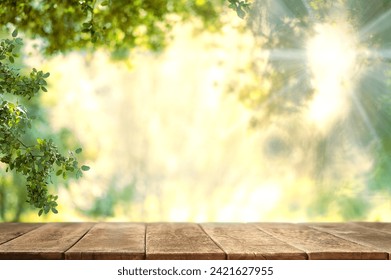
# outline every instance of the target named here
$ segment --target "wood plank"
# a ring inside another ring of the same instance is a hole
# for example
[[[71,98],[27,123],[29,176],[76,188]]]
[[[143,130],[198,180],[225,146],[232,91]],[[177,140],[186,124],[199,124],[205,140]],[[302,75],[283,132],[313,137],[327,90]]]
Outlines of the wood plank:
[[[227,259],[238,260],[264,259],[267,260],[303,260],[308,258],[305,252],[285,243],[270,235],[260,230],[254,224],[232,223],[221,224],[219,223],[212,223],[210,224],[201,224],[202,227],[205,231],[225,252],[227,256]]]
[[[225,254],[197,224],[187,223],[158,223],[154,224],[148,224],[146,234],[146,259],[165,259],[172,260],[176,259],[187,260],[195,260],[224,259],[226,258]]]
[[[374,230],[370,228],[364,227],[350,223],[312,223],[307,225],[318,230],[329,233],[344,239],[373,248],[380,252],[386,252],[388,255],[388,259],[391,252],[391,232],[390,234],[380,231]]]
[[[42,225],[43,224],[35,223],[0,223],[0,244],[6,243],[6,242],[11,240],[24,234]]]
[[[377,222],[354,222],[354,224],[361,226],[370,228],[376,230],[391,234],[391,223]]]
[[[293,246],[306,252],[310,259],[336,260],[341,259],[387,259],[388,257],[387,253],[378,251],[372,248],[345,240],[328,233],[319,231],[301,224],[269,223],[257,223],[258,228]]]
[[[68,259],[79,260],[83,259],[118,260],[125,259],[130,260],[145,259],[145,224],[121,223],[99,223],[94,226],[82,239],[65,253],[65,258]]]
[[[1,245],[0,246],[0,259],[64,259],[64,252],[72,246],[94,225],[90,223],[50,223],[42,226],[19,237]]]

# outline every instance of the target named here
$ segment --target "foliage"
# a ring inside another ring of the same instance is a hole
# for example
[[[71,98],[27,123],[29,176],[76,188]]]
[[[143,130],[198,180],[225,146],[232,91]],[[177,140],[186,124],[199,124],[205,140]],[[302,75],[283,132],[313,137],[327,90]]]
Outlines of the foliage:
[[[15,27],[25,32],[29,37],[44,39],[44,50],[48,54],[80,49],[92,49],[102,47],[109,50],[118,56],[122,57],[135,47],[139,47],[158,51],[162,50],[167,43],[171,31],[175,23],[199,19],[205,28],[216,29],[221,24],[220,17],[225,0],[197,1],[183,0],[179,1],[173,0],[119,1],[115,0],[106,1],[92,0],[51,1],[47,0],[37,1],[26,0],[20,1],[6,0],[1,3],[0,14],[0,24],[4,26],[11,24]],[[245,4],[239,3],[238,10]]]
[[[1,146],[0,154],[2,163],[7,166],[6,171],[13,171],[13,180],[3,174],[0,184],[0,218],[4,219],[5,208],[7,197],[14,193],[18,198],[16,214],[13,220],[17,220],[23,210],[20,198],[27,195],[30,204],[40,209],[39,214],[51,212],[56,213],[57,196],[48,193],[48,184],[54,180],[52,173],[65,179],[73,174],[76,178],[81,176],[83,171],[87,171],[90,167],[79,165],[75,155],[82,150],[78,149],[65,156],[52,139],[55,134],[38,132],[32,125],[32,113],[36,113],[43,118],[34,120],[36,126],[39,121],[46,122],[45,116],[41,114],[42,108],[37,98],[40,91],[47,91],[47,79],[50,74],[34,69],[28,75],[23,75],[21,70],[11,66],[19,56],[22,39],[17,37],[17,30],[21,31],[30,38],[42,39],[42,51],[47,55],[81,49],[93,50],[102,47],[112,52],[115,58],[122,58],[127,56],[130,50],[139,47],[156,51],[162,50],[169,40],[169,34],[174,25],[180,22],[199,20],[202,26],[210,30],[217,30],[221,25],[220,17],[222,13],[224,0],[205,1],[201,0],[194,1],[184,0],[179,1],[167,0],[127,1],[74,0],[70,1],[39,1],[23,0],[19,1],[5,0],[0,3],[0,25],[8,31],[14,29],[13,38],[2,40],[0,52],[0,71],[1,132],[0,136]],[[248,6],[247,1],[228,1],[241,17]],[[8,185],[20,184],[23,176],[27,178],[27,193],[18,188],[16,193],[12,192]],[[56,144],[63,144],[62,139],[57,139]]]
[[[37,96],[42,89],[45,93],[47,84],[46,80],[50,74],[34,69],[27,75],[20,74],[20,70],[11,66],[19,55],[20,48],[23,44],[22,39],[18,38],[16,29],[12,34],[13,38],[1,40],[0,46],[0,161],[7,166],[6,171],[14,171],[25,176],[27,183],[27,202],[33,206],[39,209],[39,216],[43,213],[47,214],[50,211],[57,213],[57,196],[48,193],[48,186],[52,174],[56,169],[56,176],[62,175],[65,180],[69,173],[73,173],[78,177],[82,176],[82,171],[86,171],[90,168],[86,166],[80,167],[73,151],[67,156],[62,155],[51,139],[36,138],[34,142],[30,141],[26,141],[26,135],[32,127],[32,118],[29,114],[25,106],[19,103],[18,98],[21,98],[29,100]],[[82,149],[78,148],[74,153],[80,153]]]

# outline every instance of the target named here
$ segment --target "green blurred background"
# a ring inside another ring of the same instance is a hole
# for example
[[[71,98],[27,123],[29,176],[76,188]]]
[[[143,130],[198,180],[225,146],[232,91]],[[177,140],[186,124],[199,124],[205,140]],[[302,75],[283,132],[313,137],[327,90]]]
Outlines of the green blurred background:
[[[238,1],[181,0],[113,1],[1,1],[0,19],[4,39],[17,27],[25,43],[22,55],[15,66],[24,69],[39,68],[50,73],[48,92],[40,95],[39,99],[26,103],[31,114],[37,117],[28,137],[52,138],[63,152],[83,146],[83,159],[91,168],[82,179],[63,181],[53,176],[52,192],[59,194],[59,213],[38,217],[37,211],[26,204],[25,178],[5,171],[5,165],[0,164],[0,221],[220,221],[346,221],[350,220],[389,221],[391,217],[391,99],[390,95],[391,23],[391,0],[364,1],[358,0],[274,0],[252,1],[249,10]]]

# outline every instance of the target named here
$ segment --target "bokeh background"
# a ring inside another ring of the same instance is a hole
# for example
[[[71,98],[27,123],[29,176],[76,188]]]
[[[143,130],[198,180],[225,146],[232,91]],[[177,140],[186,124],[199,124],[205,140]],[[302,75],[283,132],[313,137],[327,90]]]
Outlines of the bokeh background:
[[[53,138],[63,151],[83,147],[82,161],[92,168],[79,180],[54,178],[51,190],[59,195],[59,213],[38,217],[36,210],[27,205],[24,178],[0,168],[0,221],[193,221],[197,222],[218,221],[343,221],[352,220],[389,221],[391,217],[391,134],[390,61],[391,1],[359,1],[264,0],[252,2],[251,8],[243,19],[223,1],[212,2],[218,9],[218,19],[205,27],[194,14],[194,19],[172,24],[166,45],[156,50],[138,45],[125,53],[103,47],[71,49],[50,55],[44,52],[46,41],[38,36],[34,39],[21,29],[25,44],[19,66],[29,69],[35,67],[51,73],[48,90],[29,110],[39,116],[31,134]],[[211,5],[208,1],[190,1],[193,6]],[[107,9],[97,4],[97,11]]]

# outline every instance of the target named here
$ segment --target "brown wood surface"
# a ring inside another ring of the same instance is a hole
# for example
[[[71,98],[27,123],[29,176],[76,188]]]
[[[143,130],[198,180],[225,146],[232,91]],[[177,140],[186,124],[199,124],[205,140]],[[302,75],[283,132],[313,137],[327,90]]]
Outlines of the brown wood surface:
[[[361,244],[370,247],[372,247],[378,251],[382,252],[386,252],[388,255],[388,260],[391,252],[391,233],[387,233],[366,227],[350,223],[312,223],[307,225],[318,230],[323,231],[355,243]]]
[[[391,223],[357,223],[313,223],[299,224],[277,223],[207,223],[203,224],[187,223],[58,223],[41,224],[0,223],[0,259],[171,259],[328,259],[388,259],[391,252]]]
[[[234,223],[226,224],[214,223],[212,224],[202,224],[202,227],[205,231],[225,252],[227,256],[227,259],[239,260],[244,259],[256,259],[279,260],[286,259],[295,260],[302,260],[307,259],[306,253],[260,230],[254,224],[240,224]]]
[[[65,259],[104,259],[109,260],[128,259],[132,260],[137,259],[145,259],[145,224],[123,223],[99,223],[94,226],[82,239],[65,253]]]
[[[0,244],[2,244],[22,235],[38,227],[43,224],[33,223],[0,223]]]
[[[391,234],[391,223],[373,222],[355,222],[354,224],[360,225],[361,226],[370,228],[376,230]]]
[[[148,224],[146,234],[146,259],[181,259],[185,260],[194,259],[202,260],[207,259],[224,259],[226,258],[225,254],[211,239],[201,228],[198,224],[186,223],[160,223],[156,224]]]
[[[349,259],[388,259],[387,253],[379,251],[370,247],[351,242],[333,235],[329,233],[320,231],[301,224],[267,223],[257,223],[258,228],[295,247],[305,251],[310,259],[328,260]]]
[[[0,259],[63,259],[65,251],[72,246],[91,228],[92,224],[90,223],[54,223],[50,224],[46,224],[21,236],[1,245],[0,246]]]

